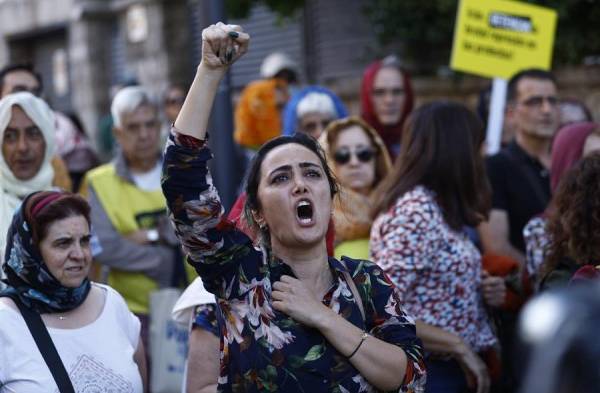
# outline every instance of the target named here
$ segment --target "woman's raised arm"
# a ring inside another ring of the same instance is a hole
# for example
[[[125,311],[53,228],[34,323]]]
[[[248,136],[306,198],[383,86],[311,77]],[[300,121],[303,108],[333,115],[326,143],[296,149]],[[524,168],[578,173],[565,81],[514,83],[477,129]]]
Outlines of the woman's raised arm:
[[[220,80],[231,64],[247,51],[249,37],[240,27],[218,23],[203,30],[202,60],[181,111],[175,122],[175,128],[166,144],[163,167],[162,187],[173,224],[189,263],[193,265],[204,281],[206,288],[220,298],[226,298],[230,292],[226,292],[224,282],[233,282],[233,276],[238,273],[237,264],[241,262],[240,251],[248,258],[248,249],[254,250],[251,241],[242,233],[229,226],[219,227],[224,210],[209,172],[207,163],[212,156],[206,144],[196,140],[206,140],[206,128],[212,105]]]
[[[242,27],[235,25],[227,25],[219,22],[204,29],[202,33],[202,57],[192,84],[180,112],[175,121],[175,128],[181,133],[203,140],[205,139],[207,125],[214,99],[221,79],[231,65],[247,51],[250,36],[242,31]]]

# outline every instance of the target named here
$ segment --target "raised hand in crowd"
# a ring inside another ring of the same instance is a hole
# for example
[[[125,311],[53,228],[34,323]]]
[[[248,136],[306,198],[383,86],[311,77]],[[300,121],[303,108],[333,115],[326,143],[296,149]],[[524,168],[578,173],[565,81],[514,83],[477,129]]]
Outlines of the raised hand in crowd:
[[[198,91],[215,92],[221,79],[230,66],[247,51],[250,37],[247,33],[243,32],[240,26],[234,25],[226,25],[220,22],[203,30],[202,37],[202,59],[187,97],[175,122],[175,126],[180,133],[190,135],[202,140],[205,138],[208,120],[215,94],[199,94]]]

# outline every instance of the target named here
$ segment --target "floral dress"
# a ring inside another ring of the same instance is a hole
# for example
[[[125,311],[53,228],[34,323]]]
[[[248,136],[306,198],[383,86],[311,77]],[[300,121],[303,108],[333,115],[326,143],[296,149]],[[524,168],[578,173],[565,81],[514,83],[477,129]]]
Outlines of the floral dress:
[[[206,289],[215,294],[219,305],[218,313],[221,344],[221,367],[218,385],[218,392],[376,392],[377,390],[366,381],[346,358],[331,345],[318,330],[302,325],[287,315],[273,309],[271,300],[272,286],[283,275],[295,276],[290,266],[263,249],[256,249],[248,237],[223,218],[223,209],[207,168],[211,153],[202,141],[180,134],[173,130],[166,148],[163,178],[163,188],[174,225],[190,262],[202,278]],[[369,332],[376,337],[404,349],[408,362],[400,392],[421,392],[425,381],[425,373],[420,340],[416,337],[414,321],[402,311],[395,287],[383,272],[374,263],[345,258],[343,263],[331,257],[328,262],[334,277],[334,282],[322,301],[334,311],[356,326]],[[346,271],[351,273],[362,299],[355,299],[343,276]],[[357,301],[363,301],[366,316],[363,320]]]
[[[485,350],[497,343],[484,307],[480,289],[481,281],[481,254],[464,232],[453,230],[446,224],[433,192],[422,186],[418,186],[402,195],[390,209],[376,218],[372,227],[370,244],[373,261],[379,264],[398,286],[401,302],[409,313],[422,321],[458,335],[477,352]]]
[[[523,230],[523,236],[526,247],[526,267],[529,277],[532,282],[537,282],[542,277],[538,277],[542,268],[542,266],[548,254],[551,242],[547,229],[547,219],[542,216],[536,216],[527,223]]]

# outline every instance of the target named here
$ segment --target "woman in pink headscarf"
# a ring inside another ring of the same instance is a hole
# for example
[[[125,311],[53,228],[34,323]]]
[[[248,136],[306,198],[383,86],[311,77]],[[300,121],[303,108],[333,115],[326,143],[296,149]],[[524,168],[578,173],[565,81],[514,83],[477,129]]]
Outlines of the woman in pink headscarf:
[[[552,145],[551,180],[551,192],[555,193],[561,180],[567,171],[580,161],[584,157],[595,151],[600,151],[600,126],[595,123],[586,122],[570,124],[560,129],[557,133]],[[532,218],[524,228],[523,233],[526,245],[526,264],[527,272],[532,282],[538,281],[540,268],[547,256],[550,244],[550,240],[547,230],[547,223],[548,217],[554,207],[554,201],[552,201],[542,215]]]
[[[380,61],[377,61],[368,66],[364,73],[361,88],[361,106],[362,118],[379,133],[393,159],[397,156],[404,123],[413,108],[413,92],[409,76],[400,66],[398,59],[394,56],[389,56]]]

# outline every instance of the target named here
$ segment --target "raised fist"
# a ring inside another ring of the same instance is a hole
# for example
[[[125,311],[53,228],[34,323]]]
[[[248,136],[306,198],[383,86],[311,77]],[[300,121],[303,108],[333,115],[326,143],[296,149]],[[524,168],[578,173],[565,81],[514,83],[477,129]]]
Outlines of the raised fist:
[[[227,25],[219,22],[206,28],[202,31],[202,55],[201,64],[211,69],[226,69],[247,51],[250,37],[247,33],[244,33],[241,27],[237,25]]]

